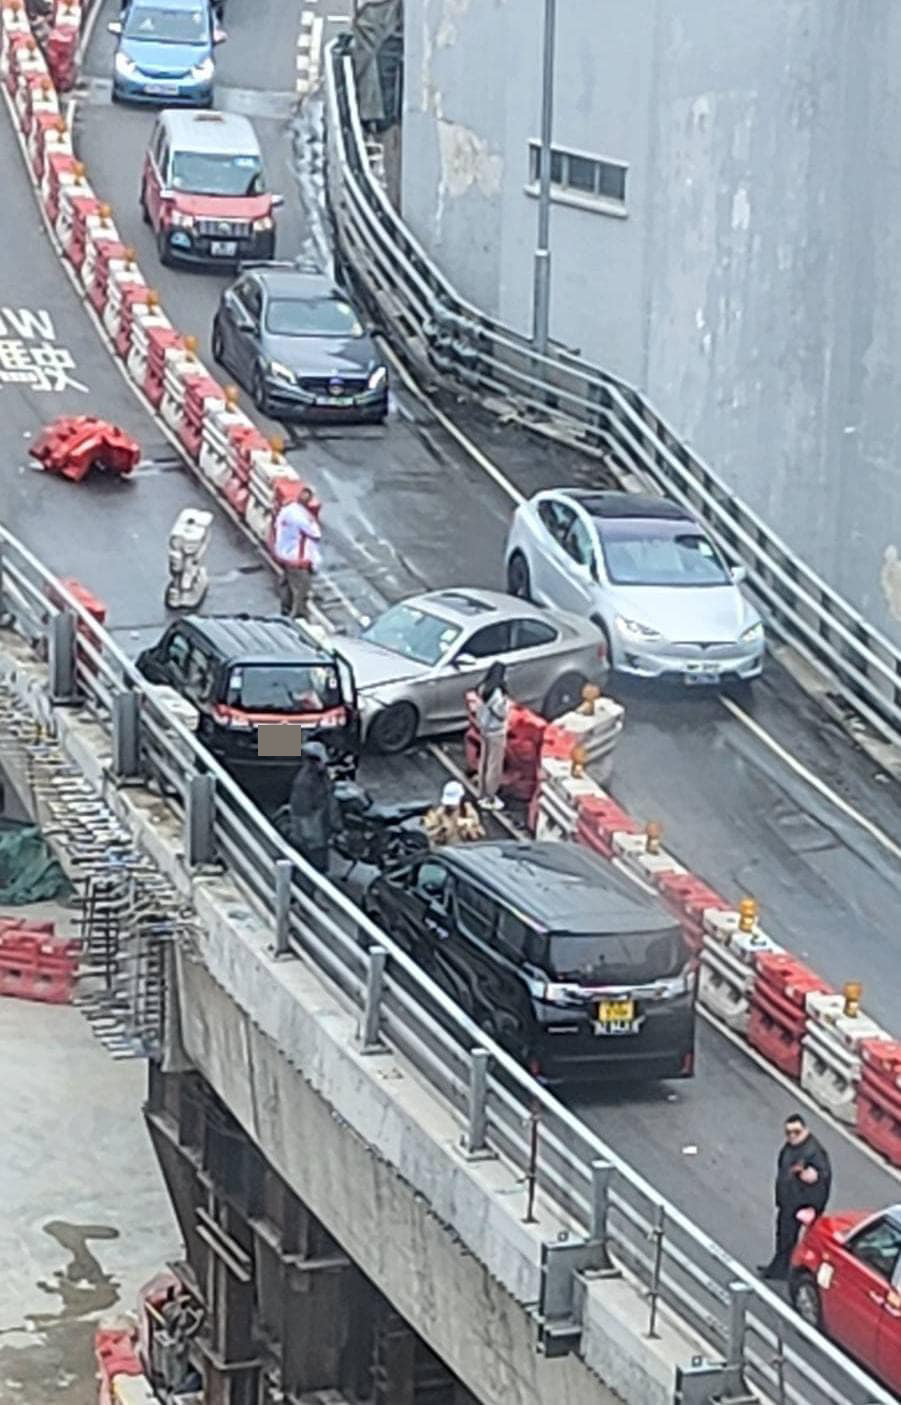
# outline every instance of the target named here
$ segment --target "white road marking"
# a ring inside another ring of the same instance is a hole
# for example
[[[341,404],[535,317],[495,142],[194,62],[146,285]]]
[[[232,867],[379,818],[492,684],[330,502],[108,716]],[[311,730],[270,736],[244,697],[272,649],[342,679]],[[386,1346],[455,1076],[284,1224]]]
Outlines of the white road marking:
[[[721,695],[720,701],[727,711],[769,749],[793,772],[844,815],[863,830],[893,858],[901,860],[901,846],[890,838],[878,825],[860,812],[824,781],[800,762],[758,723],[730,698]]]

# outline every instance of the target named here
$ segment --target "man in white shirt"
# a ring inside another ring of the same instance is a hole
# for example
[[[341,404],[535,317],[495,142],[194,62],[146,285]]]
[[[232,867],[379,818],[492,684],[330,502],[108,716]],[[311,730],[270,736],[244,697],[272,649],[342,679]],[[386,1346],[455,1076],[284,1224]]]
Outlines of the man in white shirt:
[[[275,527],[274,555],[284,569],[282,600],[282,611],[296,618],[307,618],[313,578],[320,568],[322,531],[318,520],[318,504],[314,505],[314,496],[311,488],[303,486],[296,499],[285,504],[276,518]]]

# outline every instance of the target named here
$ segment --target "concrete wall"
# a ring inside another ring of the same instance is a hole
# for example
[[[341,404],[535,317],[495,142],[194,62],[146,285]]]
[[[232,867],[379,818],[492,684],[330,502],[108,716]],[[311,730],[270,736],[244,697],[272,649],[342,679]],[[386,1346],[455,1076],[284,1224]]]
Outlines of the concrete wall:
[[[895,0],[565,0],[559,3],[554,144],[629,163],[625,217],[555,202],[552,215],[552,336],[643,388],[676,429],[830,581],[893,637],[901,641],[901,402],[894,385],[901,346],[901,154],[896,137],[901,125],[901,10]],[[528,178],[527,142],[539,130],[542,0],[407,0],[403,210],[414,230],[462,293],[523,331],[529,327],[537,201],[523,190]]]

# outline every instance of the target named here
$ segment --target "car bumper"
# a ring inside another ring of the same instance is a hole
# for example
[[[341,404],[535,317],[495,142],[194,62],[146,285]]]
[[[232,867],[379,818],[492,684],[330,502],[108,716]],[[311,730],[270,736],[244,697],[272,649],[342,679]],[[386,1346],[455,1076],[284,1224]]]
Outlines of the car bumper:
[[[648,1013],[639,1033],[622,1035],[596,1035],[587,1021],[581,1021],[568,1032],[543,1031],[536,1036],[529,1051],[538,1068],[538,1076],[547,1086],[685,1078],[694,1075],[694,1008],[681,1005],[671,1011],[655,1010]]]
[[[682,683],[687,686],[711,686],[738,681],[749,681],[761,674],[765,649],[763,642],[752,645],[714,645],[707,648],[636,643],[620,638],[614,645],[614,667],[617,672],[634,677]]]
[[[338,422],[365,419],[381,420],[386,416],[388,409],[388,393],[385,387],[374,390],[367,390],[348,397],[328,397],[316,395],[271,376],[266,376],[267,395],[271,406],[278,410],[280,417],[314,422]]]
[[[229,240],[225,238],[215,239],[209,236],[195,234],[189,229],[176,228],[167,231],[166,240],[167,255],[173,262],[200,267],[214,267],[233,268],[242,261],[268,260],[273,257],[275,245],[275,230],[269,230],[247,238]],[[234,251],[220,252],[221,248],[234,245]]]
[[[166,82],[136,75],[128,78],[114,75],[111,94],[116,101],[160,107],[184,106],[189,107],[209,107],[213,100],[213,86],[211,82]]]

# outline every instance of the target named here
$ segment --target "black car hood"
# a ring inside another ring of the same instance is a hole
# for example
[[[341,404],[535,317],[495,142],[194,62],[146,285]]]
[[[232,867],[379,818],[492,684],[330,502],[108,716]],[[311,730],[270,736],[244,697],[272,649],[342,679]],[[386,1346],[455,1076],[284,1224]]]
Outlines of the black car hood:
[[[366,337],[329,339],[325,338],[281,336],[266,332],[262,348],[263,354],[269,359],[280,361],[293,371],[311,376],[324,377],[361,374],[370,372],[382,363],[370,338]]]

